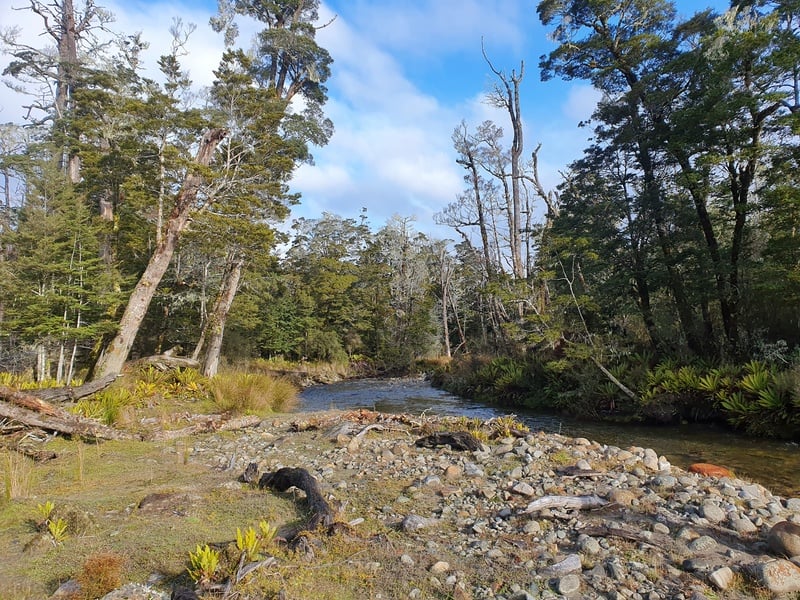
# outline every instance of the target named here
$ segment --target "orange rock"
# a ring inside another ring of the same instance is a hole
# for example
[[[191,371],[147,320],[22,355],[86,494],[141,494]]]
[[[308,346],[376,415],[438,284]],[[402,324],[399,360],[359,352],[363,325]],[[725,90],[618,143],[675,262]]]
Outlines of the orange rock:
[[[720,477],[730,477],[734,474],[727,468],[708,463],[696,463],[689,466],[688,471],[706,476]]]

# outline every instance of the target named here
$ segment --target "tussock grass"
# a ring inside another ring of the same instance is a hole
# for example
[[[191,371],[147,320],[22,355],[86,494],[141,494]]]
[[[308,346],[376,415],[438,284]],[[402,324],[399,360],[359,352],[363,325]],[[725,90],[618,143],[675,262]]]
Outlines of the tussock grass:
[[[210,385],[214,403],[218,410],[239,415],[246,414],[264,415],[273,412],[282,412],[291,408],[297,402],[297,389],[286,379],[259,373],[251,373],[239,371],[222,372],[211,380]]]
[[[76,578],[80,586],[80,597],[89,600],[101,597],[119,587],[123,582],[123,572],[124,558],[118,554],[111,552],[101,552],[88,556]]]
[[[31,460],[17,453],[5,451],[3,454],[2,462],[4,489],[4,496],[6,500],[11,500],[23,498],[27,498],[30,494],[33,476],[33,465]]]

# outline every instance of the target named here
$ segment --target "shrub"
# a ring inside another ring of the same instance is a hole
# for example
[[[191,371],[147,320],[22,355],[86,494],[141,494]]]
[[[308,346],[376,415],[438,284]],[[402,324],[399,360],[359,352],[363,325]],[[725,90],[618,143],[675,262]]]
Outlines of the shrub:
[[[288,380],[263,374],[233,371],[221,373],[212,379],[210,385],[215,405],[219,410],[236,414],[255,414],[260,415],[275,411],[284,411],[291,407],[297,397],[297,390]]]

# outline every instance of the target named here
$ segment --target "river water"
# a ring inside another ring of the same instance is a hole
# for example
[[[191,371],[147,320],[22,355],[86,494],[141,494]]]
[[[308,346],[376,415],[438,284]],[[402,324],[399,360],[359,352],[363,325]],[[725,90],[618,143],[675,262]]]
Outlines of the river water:
[[[574,437],[584,437],[605,444],[626,448],[630,446],[648,447],[665,456],[672,464],[684,468],[695,462],[709,462],[730,468],[740,477],[759,482],[775,493],[785,497],[800,497],[800,445],[793,443],[748,438],[720,428],[696,425],[657,427],[625,424],[621,425],[581,420],[532,412],[520,408],[510,409],[488,405],[461,398],[431,387],[427,382],[416,379],[394,379],[390,380],[358,380],[309,387],[301,393],[298,411],[363,408],[389,413],[430,414],[475,417],[483,419],[512,414],[534,431],[555,432]]]

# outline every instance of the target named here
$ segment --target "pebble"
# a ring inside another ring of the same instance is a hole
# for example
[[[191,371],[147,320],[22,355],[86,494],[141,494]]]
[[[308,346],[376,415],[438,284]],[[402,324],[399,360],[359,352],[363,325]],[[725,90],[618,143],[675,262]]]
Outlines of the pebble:
[[[441,574],[445,573],[450,570],[450,564],[445,561],[438,561],[432,565],[429,570],[433,575]]]

